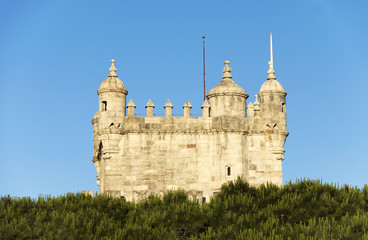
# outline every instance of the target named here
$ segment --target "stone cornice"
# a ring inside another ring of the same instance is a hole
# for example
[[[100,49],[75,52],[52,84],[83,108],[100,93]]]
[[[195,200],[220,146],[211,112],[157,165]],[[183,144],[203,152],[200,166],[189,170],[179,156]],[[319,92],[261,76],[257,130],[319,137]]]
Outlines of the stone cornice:
[[[285,130],[275,129],[267,131],[265,130],[250,130],[248,134],[249,135],[265,135],[274,134],[285,135],[287,137],[289,134],[289,132]]]
[[[287,94],[288,93],[281,91],[260,91],[258,94],[259,97],[261,97],[266,94],[274,93],[279,94],[283,94],[284,98]]]
[[[185,130],[118,130],[117,128],[116,132],[104,131],[100,131],[96,134],[100,136],[102,135],[121,134],[119,135],[133,134],[157,134],[155,135],[164,134],[220,134],[226,133],[229,134],[240,134],[247,135],[248,131],[247,130],[235,129],[226,129],[196,130],[189,130],[191,129]]]
[[[120,88],[116,89],[104,88],[103,89],[99,89],[97,92],[98,94],[108,92],[113,92],[124,93],[126,96],[128,93],[129,92],[125,89]]]
[[[207,100],[208,99],[209,99],[216,96],[238,96],[243,97],[247,99],[249,96],[250,95],[246,93],[232,92],[229,91],[229,92],[209,93],[206,95]]]

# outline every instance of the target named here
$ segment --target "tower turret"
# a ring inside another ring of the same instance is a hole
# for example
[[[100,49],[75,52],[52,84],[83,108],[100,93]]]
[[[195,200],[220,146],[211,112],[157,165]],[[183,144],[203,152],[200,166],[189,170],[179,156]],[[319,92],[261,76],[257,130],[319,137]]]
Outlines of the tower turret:
[[[263,130],[267,137],[266,146],[270,152],[274,155],[277,160],[283,160],[285,151],[283,147],[288,133],[286,127],[286,94],[287,94],[282,86],[276,79],[274,72],[273,66],[272,33],[270,35],[270,57],[267,81],[263,83],[258,94],[260,99],[261,111],[261,117],[264,122]],[[280,178],[280,185],[282,181]]]
[[[209,92],[206,96],[209,101],[210,109],[210,116],[213,117],[228,115],[226,116],[239,116],[245,118],[246,114],[246,100],[249,96],[244,89],[243,89],[233,81],[231,73],[229,73],[233,70],[229,67],[229,61],[224,61],[225,66],[223,69],[223,80],[214,87]]]
[[[124,117],[126,113],[126,96],[128,93],[122,81],[118,77],[116,73],[117,70],[114,64],[116,60],[112,59],[111,62],[110,73],[107,78],[101,83],[100,87],[97,92],[99,96],[99,103],[100,101],[99,110],[101,112],[113,112],[118,117]]]
[[[274,122],[280,122],[285,127],[282,129],[286,129],[286,98],[285,98],[287,94],[282,86],[276,79],[274,74],[275,72],[273,68],[273,61],[272,38],[272,34],[270,34],[270,57],[267,81],[263,83],[258,94],[261,104],[261,117],[264,119],[268,119]]]
[[[111,64],[109,76],[101,84],[97,92],[99,96],[99,109],[92,120],[94,135],[94,155],[92,159],[97,171],[97,183],[100,187],[100,193],[102,193],[106,190],[105,177],[105,166],[111,159],[115,159],[116,155],[119,151],[119,147],[118,144],[122,136],[118,132],[122,125],[126,112],[126,96],[128,92],[123,83],[118,77],[116,73],[115,60],[111,59]],[[134,106],[134,103],[130,104]],[[133,116],[134,114],[134,108],[133,110]]]

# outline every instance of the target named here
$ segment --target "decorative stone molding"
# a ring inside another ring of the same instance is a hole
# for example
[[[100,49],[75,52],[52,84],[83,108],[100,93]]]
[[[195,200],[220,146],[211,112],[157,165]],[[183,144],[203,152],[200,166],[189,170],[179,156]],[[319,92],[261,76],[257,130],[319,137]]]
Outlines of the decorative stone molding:
[[[120,198],[121,194],[121,191],[115,190],[107,190],[106,193],[107,194],[112,197],[116,198]]]
[[[246,93],[242,93],[231,91],[226,91],[228,92],[223,92],[207,94],[206,97],[207,99],[218,96],[238,96],[246,98],[250,97],[248,96],[250,95]]]
[[[275,154],[276,159],[279,160],[284,160],[284,156],[285,150],[284,148],[277,147],[273,147],[275,148],[270,149],[270,151],[274,156]]]
[[[99,94],[109,92],[113,92],[122,93],[126,95],[128,94],[128,91],[125,89],[116,89],[102,88],[104,89],[100,89],[96,92]]]
[[[197,199],[201,201],[203,196],[203,191],[193,190],[189,190],[187,193],[190,199],[192,200]]]
[[[133,200],[135,201],[139,201],[148,196],[148,191],[146,190],[134,190],[133,193]]]

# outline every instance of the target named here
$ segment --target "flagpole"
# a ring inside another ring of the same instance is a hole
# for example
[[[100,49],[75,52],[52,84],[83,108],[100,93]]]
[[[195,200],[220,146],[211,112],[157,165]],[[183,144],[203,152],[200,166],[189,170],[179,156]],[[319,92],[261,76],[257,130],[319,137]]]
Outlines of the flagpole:
[[[206,99],[205,94],[206,96],[205,83],[205,36],[202,37],[203,41],[203,78],[204,94],[204,102]]]
[[[270,56],[271,66],[273,70],[273,52],[272,37],[272,33],[270,33]]]

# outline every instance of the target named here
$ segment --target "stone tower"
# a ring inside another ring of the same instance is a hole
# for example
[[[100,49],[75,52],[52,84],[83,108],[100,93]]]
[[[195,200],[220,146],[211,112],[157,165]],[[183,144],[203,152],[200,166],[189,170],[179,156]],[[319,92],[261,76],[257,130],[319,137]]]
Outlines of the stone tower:
[[[137,201],[152,193],[161,194],[170,189],[184,188],[192,198],[198,198],[205,201],[218,193],[223,183],[241,176],[251,184],[257,186],[268,181],[282,186],[282,161],[284,157],[284,143],[288,134],[286,127],[286,93],[274,75],[271,37],[271,58],[269,64],[268,76],[255,99],[255,103],[250,102],[247,107],[246,101],[249,95],[238,85],[232,79],[229,61],[225,61],[222,79],[206,96],[209,102],[205,101],[202,106],[202,117],[191,117],[191,105],[189,101],[184,102],[182,117],[172,117],[173,104],[168,99],[165,105],[165,117],[154,117],[155,104],[149,99],[146,105],[147,116],[135,116],[135,105],[132,99],[126,106],[126,96],[128,92],[121,80],[117,76],[113,59],[108,78],[103,81],[98,91],[100,107],[92,121],[94,129],[94,148],[93,159],[97,172],[97,183],[100,187],[100,193],[107,193],[116,197],[123,197],[131,201]],[[129,109],[126,117],[125,108]]]

